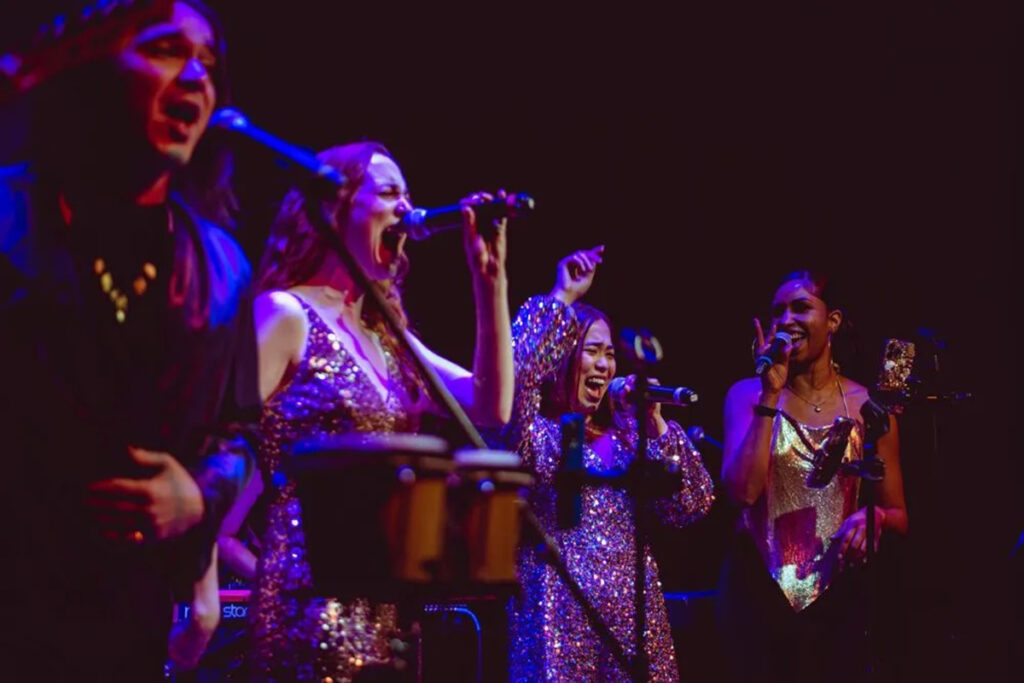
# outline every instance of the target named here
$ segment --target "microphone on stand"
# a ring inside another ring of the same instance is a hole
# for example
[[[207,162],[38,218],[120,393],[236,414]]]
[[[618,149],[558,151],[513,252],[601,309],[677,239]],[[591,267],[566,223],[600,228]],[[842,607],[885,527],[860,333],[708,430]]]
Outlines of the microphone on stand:
[[[332,166],[323,163],[312,153],[282,140],[259,128],[253,126],[242,112],[233,108],[222,108],[212,114],[208,127],[212,129],[223,130],[240,135],[270,150],[283,160],[294,167],[307,172],[330,187],[339,188],[345,184],[345,176]]]
[[[836,418],[824,441],[815,454],[813,469],[809,474],[806,483],[809,488],[819,489],[828,486],[840,467],[855,423],[853,419],[843,416]]]
[[[765,352],[756,359],[755,375],[759,376],[776,362],[780,359],[785,349],[792,341],[792,336],[786,332],[778,331],[774,336],[768,348]]]
[[[584,417],[577,413],[568,413],[561,416],[561,442],[562,456],[560,468],[555,476],[556,496],[556,528],[560,530],[574,528],[580,524],[582,513],[582,492],[580,479],[584,472],[583,452],[584,436]]]
[[[697,393],[687,387],[669,387],[658,385],[648,384],[645,393],[645,399],[649,402],[685,406],[689,406],[697,402],[699,398]],[[632,391],[626,391],[627,378],[621,376],[613,379],[609,385],[608,393],[621,396],[628,400],[632,395]]]
[[[401,217],[400,228],[406,232],[409,238],[415,241],[421,241],[441,232],[462,227],[462,205],[456,204],[433,209],[416,208]],[[513,193],[504,198],[496,198],[489,203],[471,205],[480,222],[508,218],[517,218],[533,211],[535,207],[535,199],[524,193]]]
[[[724,445],[716,439],[707,435],[702,427],[698,425],[694,425],[685,430],[688,437],[695,446],[700,443],[706,443],[711,445],[720,450],[724,450]]]

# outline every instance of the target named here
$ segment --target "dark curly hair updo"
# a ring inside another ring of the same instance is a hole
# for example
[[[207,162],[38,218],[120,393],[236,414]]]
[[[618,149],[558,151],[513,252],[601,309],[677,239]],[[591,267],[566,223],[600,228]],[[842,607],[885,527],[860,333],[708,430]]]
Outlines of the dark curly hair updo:
[[[826,312],[842,311],[842,318],[839,327],[831,336],[833,361],[839,366],[850,368],[855,361],[857,353],[856,331],[846,307],[846,300],[834,281],[822,272],[810,269],[797,269],[786,274],[778,283],[774,291],[778,291],[786,283],[796,281],[806,283],[808,292],[825,302]]]

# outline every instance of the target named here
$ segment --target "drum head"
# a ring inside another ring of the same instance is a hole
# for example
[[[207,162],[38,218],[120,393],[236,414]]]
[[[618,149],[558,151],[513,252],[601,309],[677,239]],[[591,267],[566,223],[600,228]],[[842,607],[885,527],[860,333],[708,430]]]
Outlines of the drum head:
[[[299,456],[324,453],[345,454],[377,453],[444,456],[450,453],[450,447],[444,439],[430,435],[405,433],[353,432],[339,435],[327,435],[296,443],[292,450],[292,455]]]
[[[463,449],[455,452],[454,457],[457,467],[493,469],[519,469],[522,464],[521,458],[513,452],[501,450],[477,449]]]
[[[294,478],[302,478],[308,474],[315,476],[325,473],[368,468],[376,470],[411,466],[421,473],[445,474],[453,468],[450,447],[444,439],[429,435],[367,432],[320,437],[296,443],[284,467]]]
[[[314,591],[320,595],[395,599],[407,581],[431,581],[439,575],[444,527],[444,493],[446,477],[454,468],[448,444],[442,439],[427,435],[379,433],[352,433],[343,435],[319,437],[296,444],[281,467],[293,478],[302,510],[304,535]],[[415,559],[402,564],[409,548],[420,553]],[[401,571],[395,569],[400,564],[406,568]]]

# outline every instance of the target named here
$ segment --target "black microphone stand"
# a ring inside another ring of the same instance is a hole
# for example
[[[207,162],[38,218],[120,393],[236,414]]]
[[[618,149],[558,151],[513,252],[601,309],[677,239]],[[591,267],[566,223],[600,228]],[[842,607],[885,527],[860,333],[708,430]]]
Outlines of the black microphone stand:
[[[634,660],[633,681],[637,683],[647,680],[649,669],[646,647],[646,604],[645,597],[646,575],[645,551],[647,544],[647,498],[645,486],[648,429],[647,414],[649,403],[646,397],[648,384],[645,360],[638,357],[636,366],[635,403],[637,426],[637,440],[635,460],[630,464],[636,475],[631,493],[634,511],[634,546],[635,552],[634,607],[635,629],[634,636],[636,651]]]
[[[649,480],[654,476],[647,464],[647,448],[648,432],[647,415],[649,404],[647,397],[649,367],[662,359],[662,350],[659,341],[645,330],[624,329],[622,333],[626,348],[634,352],[629,359],[633,361],[635,376],[635,387],[632,393],[637,425],[636,456],[630,466],[630,484],[628,491],[632,500],[634,515],[634,543],[635,559],[634,582],[634,638],[636,653],[634,657],[632,675],[634,683],[646,681],[649,675],[649,665],[646,647],[646,572],[645,551],[648,544],[647,513]]]
[[[864,674],[868,681],[876,676],[878,663],[875,659],[874,637],[878,620],[876,551],[874,542],[877,524],[876,509],[876,486],[885,479],[885,463],[877,456],[877,443],[890,429],[890,415],[901,415],[908,405],[923,404],[930,407],[932,462],[938,462],[939,447],[937,406],[942,405],[956,405],[972,400],[971,392],[945,391],[940,390],[939,342],[929,336],[931,368],[915,367],[913,352],[909,357],[915,370],[924,372],[930,378],[927,382],[916,376],[908,376],[896,389],[889,385],[883,387],[881,381],[861,408],[865,429],[862,461],[843,464],[841,470],[844,474],[860,477],[867,485],[862,492],[866,510],[866,531],[868,540],[865,559],[866,601],[866,624],[864,648],[865,660]]]
[[[844,475],[859,477],[866,485],[862,489],[862,496],[866,509],[866,523],[867,543],[864,572],[866,584],[865,626],[863,646],[864,664],[863,671],[865,680],[872,680],[876,673],[874,639],[877,614],[875,569],[876,508],[876,485],[883,481],[885,473],[885,463],[877,455],[877,441],[889,431],[889,411],[883,406],[869,398],[860,408],[865,427],[862,460],[843,464],[841,470]]]

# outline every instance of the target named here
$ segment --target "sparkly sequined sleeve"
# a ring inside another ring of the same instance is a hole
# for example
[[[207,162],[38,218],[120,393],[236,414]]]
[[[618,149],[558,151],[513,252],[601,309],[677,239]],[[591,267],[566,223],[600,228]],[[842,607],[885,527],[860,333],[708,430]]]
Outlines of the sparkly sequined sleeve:
[[[666,524],[674,526],[683,526],[694,522],[707,514],[714,499],[712,480],[703,463],[700,453],[692,443],[681,426],[673,421],[668,421],[668,431],[658,438],[651,440],[648,451],[650,457],[672,463],[671,469],[682,474],[681,488],[668,499],[655,502],[654,506],[657,516]]]
[[[714,499],[712,479],[704,466],[701,456],[679,424],[673,421],[667,421],[668,430],[664,435],[648,440],[647,458],[670,463],[669,469],[682,475],[680,489],[671,496],[654,502],[653,509],[658,518],[666,525],[681,527],[693,523],[707,514]],[[629,437],[626,441],[631,449],[636,448],[636,420],[632,415],[625,419],[620,416],[620,429],[626,427]]]
[[[571,307],[550,296],[533,296],[521,306],[512,326],[516,389],[511,422],[501,435],[504,445],[520,454],[528,467],[533,467],[536,447],[534,423],[538,417],[541,403],[541,388],[543,381],[551,375],[576,342],[576,319]]]

